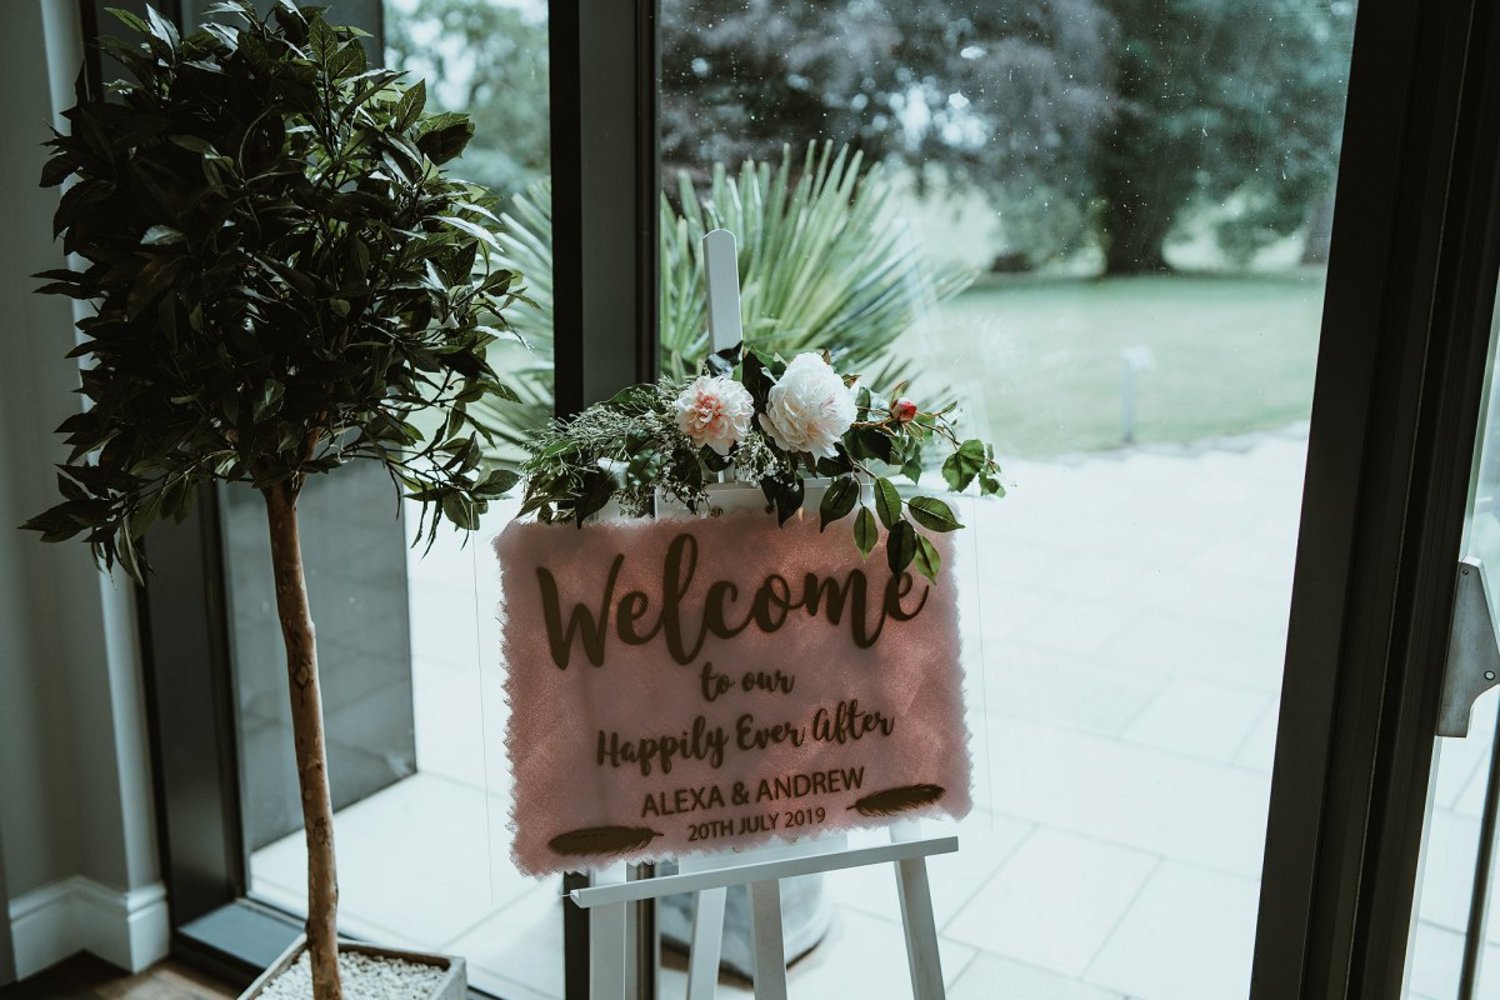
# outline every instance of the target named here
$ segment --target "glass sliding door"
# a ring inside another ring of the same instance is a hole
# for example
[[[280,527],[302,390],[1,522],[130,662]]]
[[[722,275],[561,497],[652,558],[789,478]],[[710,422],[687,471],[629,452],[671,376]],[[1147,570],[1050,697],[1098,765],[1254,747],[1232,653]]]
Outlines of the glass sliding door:
[[[660,94],[663,174],[661,365],[672,374],[691,372],[704,355],[696,236],[726,226],[739,237],[747,341],[786,354],[825,347],[876,384],[908,378],[922,405],[959,397],[968,429],[997,443],[1010,496],[973,505],[960,577],[978,612],[963,619],[979,809],[960,829],[961,852],[931,862],[949,996],[1176,1000],[1245,996],[1249,984],[1336,169],[1354,22],[1353,4],[1311,2],[974,4],[957,1],[839,5],[663,0]],[[833,920],[803,915],[823,940],[791,974],[792,993],[907,996],[895,888],[885,871],[831,874],[824,888]],[[668,957],[664,989],[681,991],[680,964]]]

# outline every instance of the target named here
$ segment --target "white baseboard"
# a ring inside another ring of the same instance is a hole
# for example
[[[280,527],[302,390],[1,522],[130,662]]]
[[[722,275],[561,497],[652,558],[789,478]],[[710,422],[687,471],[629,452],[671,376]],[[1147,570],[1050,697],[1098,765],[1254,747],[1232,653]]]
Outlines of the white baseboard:
[[[83,949],[125,970],[136,973],[167,955],[170,925],[165,889],[159,883],[122,893],[79,875],[34,890],[10,901],[9,912],[17,975],[20,980],[47,968]]]

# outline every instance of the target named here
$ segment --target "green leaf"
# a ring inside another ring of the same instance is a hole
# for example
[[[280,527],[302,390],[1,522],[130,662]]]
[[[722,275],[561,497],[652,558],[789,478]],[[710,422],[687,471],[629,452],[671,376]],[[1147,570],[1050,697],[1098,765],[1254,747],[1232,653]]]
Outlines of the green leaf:
[[[42,187],[47,188],[59,185],[76,170],[77,165],[72,157],[66,153],[60,153],[48,159],[44,165],[40,183]]]
[[[941,558],[936,548],[930,540],[920,534],[916,534],[916,551],[913,563],[918,572],[935,582],[941,567]]]
[[[970,439],[963,442],[959,448],[944,461],[942,468],[942,473],[950,488],[956,492],[962,492],[985,467],[985,447],[983,442],[977,439]]]
[[[850,513],[856,504],[859,496],[859,485],[853,476],[843,476],[833,480],[825,492],[820,505],[820,532],[831,523],[841,519]]]
[[[920,447],[916,447],[901,466],[901,472],[909,481],[915,485],[919,484],[922,468]]]
[[[147,34],[151,32],[147,22],[134,13],[117,7],[108,7],[104,10],[132,30],[141,34]]]
[[[167,44],[172,52],[176,52],[182,42],[175,26],[161,16],[149,3],[146,8],[149,33]]]
[[[778,481],[775,497],[775,503],[779,525],[783,525],[801,508],[804,497],[804,485],[802,479],[798,478],[787,482]]]
[[[151,246],[179,243],[185,239],[184,234],[170,226],[158,224],[148,228],[141,238],[140,245]]]
[[[867,557],[879,540],[879,531],[876,519],[868,507],[861,506],[854,525],[854,534],[856,543],[862,555]]]
[[[875,494],[876,510],[883,525],[890,531],[901,519],[901,513],[902,501],[896,488],[887,478],[881,477],[875,481]]]
[[[456,492],[448,492],[443,494],[439,503],[442,514],[452,523],[458,527],[467,530],[475,530],[478,526],[478,519],[473,504],[460,494]]]
[[[618,484],[613,474],[599,468],[584,476],[584,485],[574,505],[574,518],[580,528],[588,517],[602,509],[610,500]]]
[[[255,403],[252,410],[252,420],[259,424],[266,416],[273,416],[279,409],[285,390],[284,384],[274,378],[268,378],[263,385],[261,397]]]
[[[942,500],[929,497],[914,497],[908,503],[908,508],[913,519],[922,526],[936,532],[948,532],[961,528],[962,524],[957,520],[950,507]]]
[[[397,105],[394,116],[395,120],[395,128],[401,131],[405,131],[418,121],[426,105],[426,92],[425,81],[420,80],[402,95]]]
[[[896,522],[887,535],[887,554],[888,564],[893,575],[898,576],[910,565],[916,554],[918,535],[910,522],[903,519]]]
[[[498,250],[502,249],[496,237],[484,227],[473,222],[456,216],[440,216],[440,221],[459,229],[466,234]]]
[[[498,496],[511,490],[520,480],[520,474],[511,469],[494,469],[481,481],[475,486],[475,493],[487,496]]]
[[[461,154],[474,134],[474,123],[466,116],[449,112],[426,119],[421,126],[421,132],[416,141],[417,148],[435,164],[443,164]]]

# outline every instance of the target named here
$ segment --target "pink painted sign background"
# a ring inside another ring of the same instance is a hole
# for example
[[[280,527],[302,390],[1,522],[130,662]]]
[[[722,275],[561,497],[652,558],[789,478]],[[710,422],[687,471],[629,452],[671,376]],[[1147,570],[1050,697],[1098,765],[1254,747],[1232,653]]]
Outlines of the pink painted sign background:
[[[618,521],[583,527],[514,522],[494,541],[502,572],[503,641],[511,715],[506,742],[514,777],[514,856],[520,870],[536,875],[625,859],[645,860],[739,847],[921,814],[964,815],[970,810],[970,759],[962,699],[957,604],[949,536],[933,536],[944,565],[935,584],[913,573],[893,584],[882,546],[862,560],[845,522],[819,533],[815,516],[794,518],[783,527],[758,512],[700,519]]]

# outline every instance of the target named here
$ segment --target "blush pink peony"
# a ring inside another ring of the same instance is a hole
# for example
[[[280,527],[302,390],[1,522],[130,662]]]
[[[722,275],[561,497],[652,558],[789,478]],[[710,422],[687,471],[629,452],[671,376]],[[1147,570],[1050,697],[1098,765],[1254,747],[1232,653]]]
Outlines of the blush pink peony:
[[[698,446],[708,446],[721,456],[727,455],[733,446],[748,434],[754,411],[753,399],[743,385],[728,376],[703,376],[697,378],[682,391],[675,402],[677,426]]]
[[[767,410],[759,416],[761,426],[779,447],[789,452],[806,452],[818,457],[834,458],[837,443],[855,420],[856,406],[853,395],[833,368],[817,353],[803,353],[794,358],[769,392]]]

